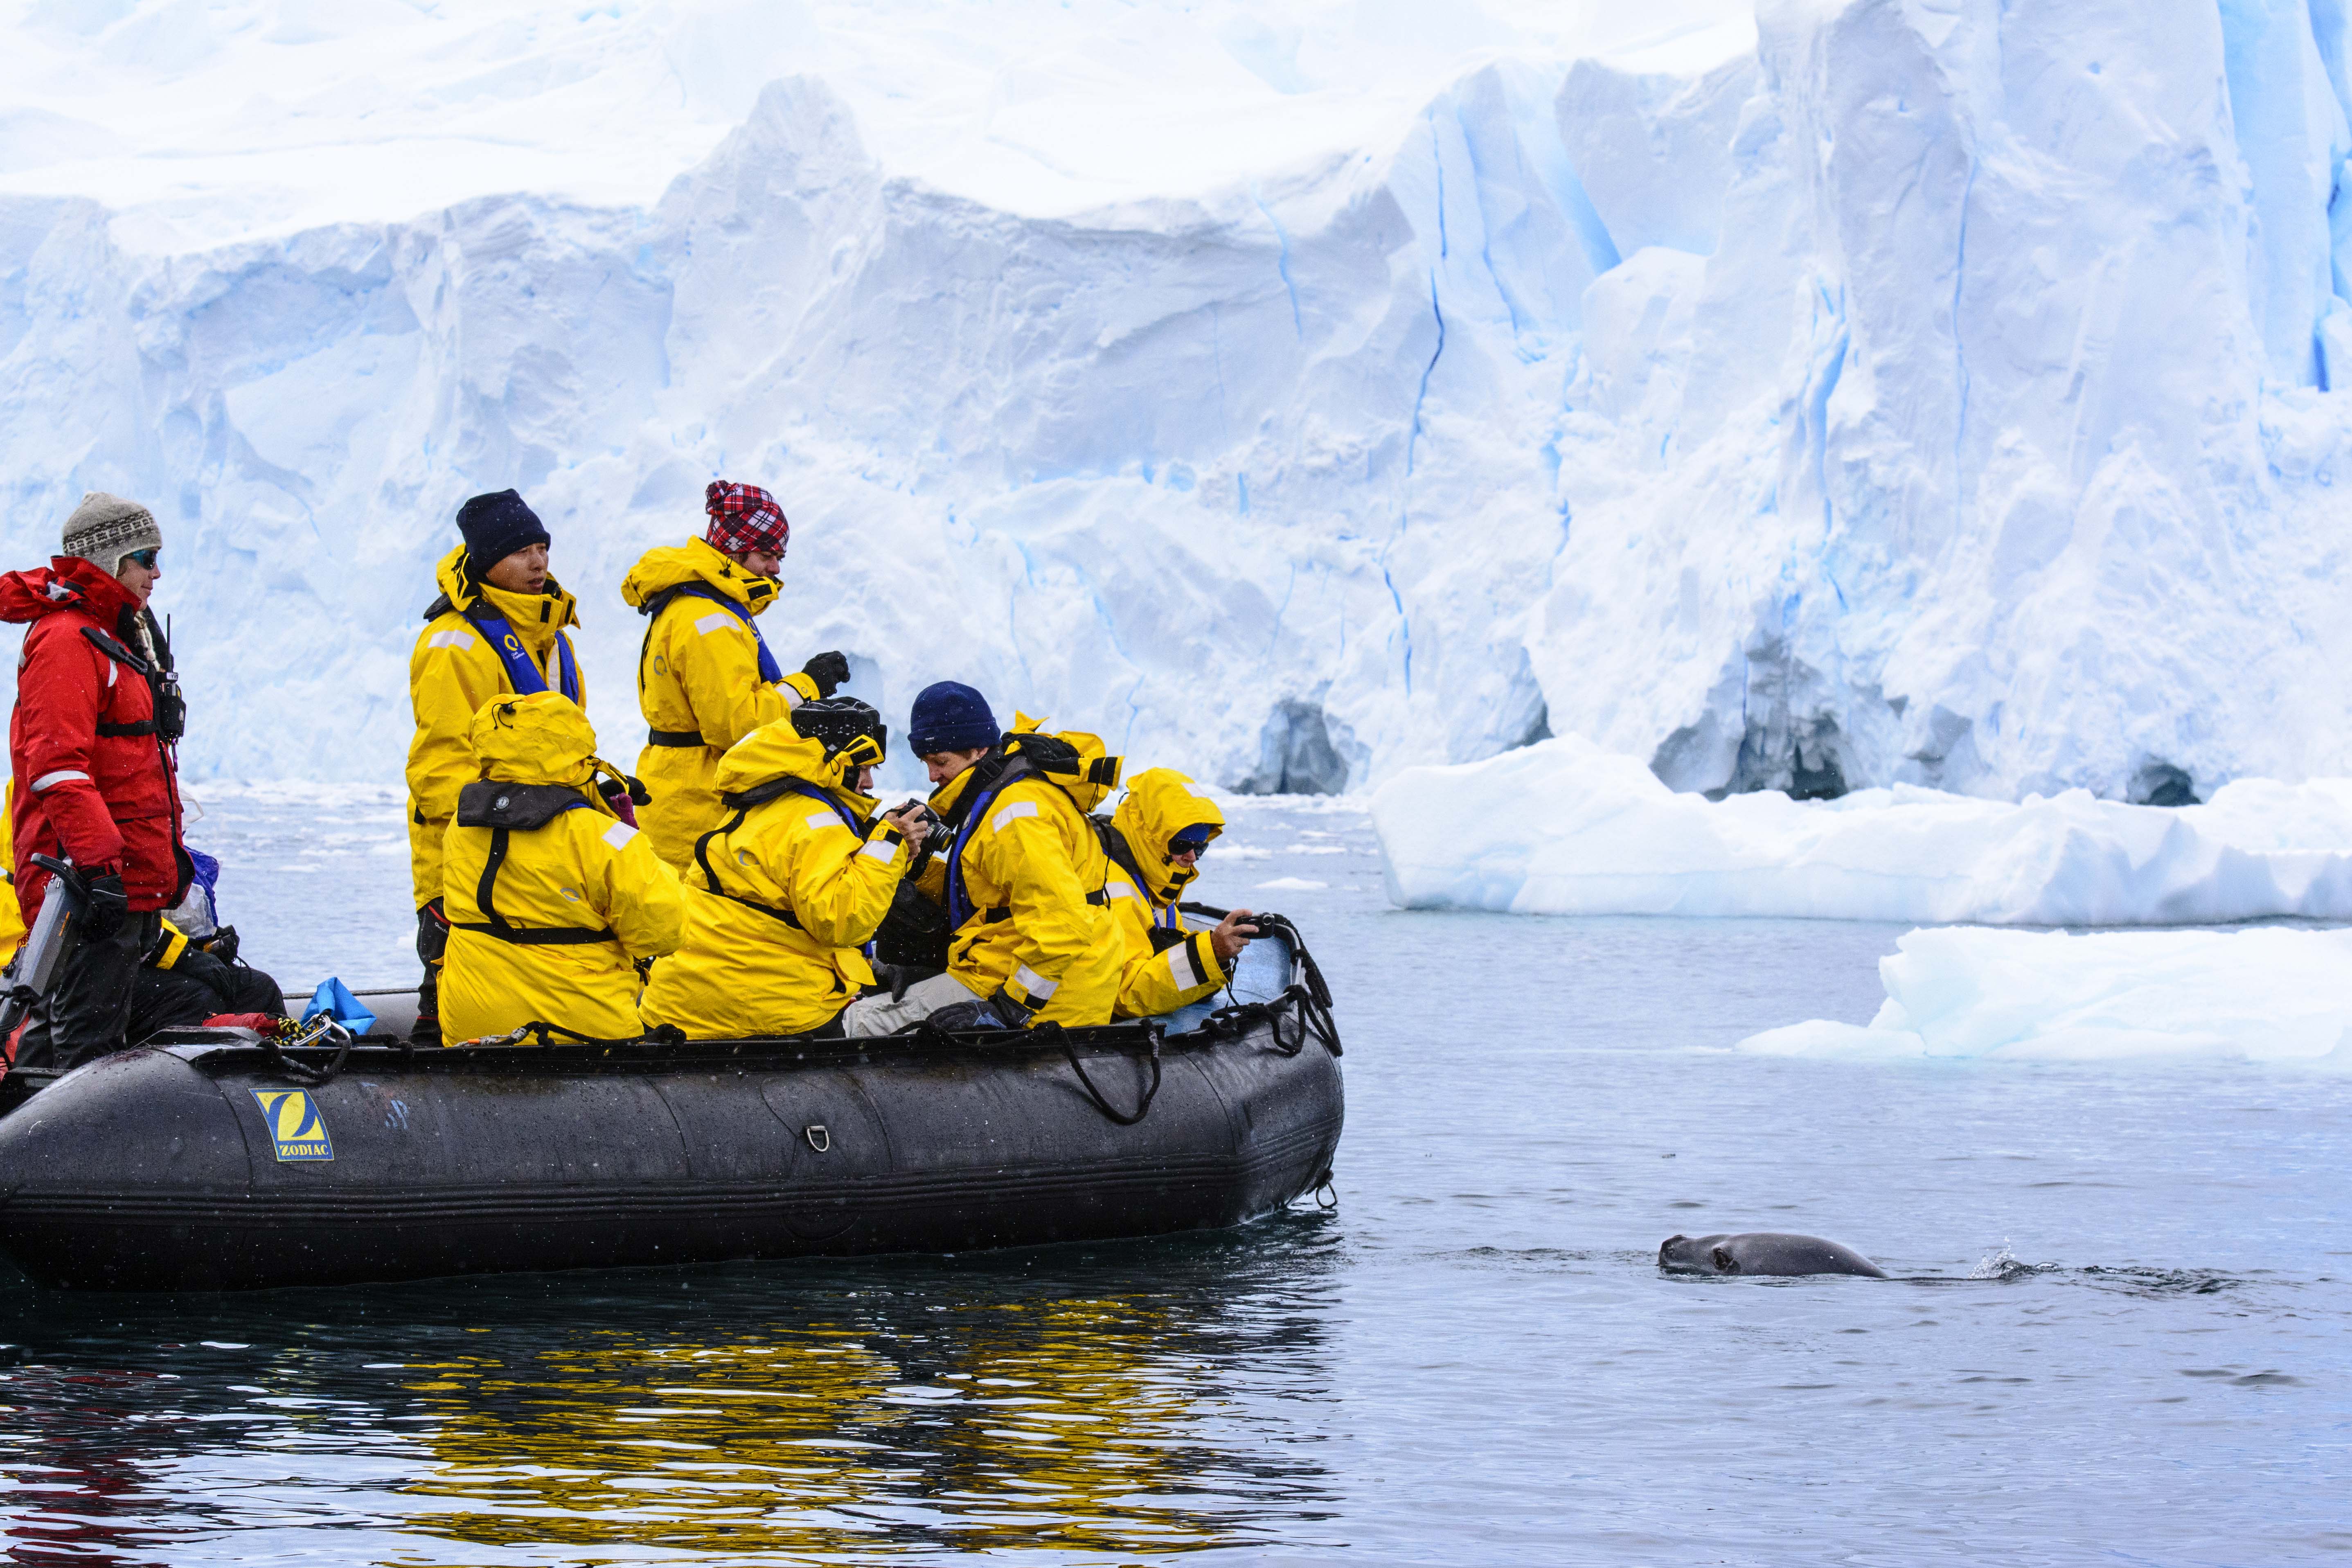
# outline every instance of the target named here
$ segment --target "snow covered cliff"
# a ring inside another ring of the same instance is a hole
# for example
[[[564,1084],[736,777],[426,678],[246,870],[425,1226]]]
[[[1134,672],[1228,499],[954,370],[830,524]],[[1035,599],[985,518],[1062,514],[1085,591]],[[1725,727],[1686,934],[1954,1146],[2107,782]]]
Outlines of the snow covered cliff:
[[[459,499],[512,483],[551,521],[558,574],[587,602],[592,709],[616,759],[634,755],[635,626],[613,590],[637,551],[694,527],[700,485],[718,472],[776,489],[796,525],[785,600],[765,623],[782,655],[842,646],[887,709],[940,676],[1244,789],[1361,787],[1410,763],[1478,759],[1549,732],[1580,732],[1691,790],[1925,784],[1970,794],[2204,795],[2233,775],[2352,773],[2337,472],[2352,473],[2352,325],[2335,192],[2351,142],[2339,0],[1775,0],[1650,6],[1642,22],[1563,30],[1546,5],[925,5],[486,4],[460,22],[381,0],[40,0],[14,6],[0,144],[0,521],[12,558],[37,559],[83,489],[114,488],[156,505],[198,718],[191,768],[247,775],[386,776],[406,739],[405,653]]]

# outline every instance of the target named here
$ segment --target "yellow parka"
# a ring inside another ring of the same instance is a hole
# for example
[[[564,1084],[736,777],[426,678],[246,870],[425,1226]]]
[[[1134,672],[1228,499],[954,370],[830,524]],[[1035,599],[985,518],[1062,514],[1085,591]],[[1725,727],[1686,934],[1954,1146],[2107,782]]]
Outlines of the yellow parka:
[[[13,777],[0,786],[0,875],[6,876],[5,885],[0,885],[0,966],[11,961],[27,934],[14,883],[13,829]]]
[[[1113,856],[1105,887],[1108,908],[1122,931],[1124,968],[1114,1016],[1129,1019],[1170,1013],[1218,991],[1229,978],[1207,931],[1186,932],[1178,907],[1184,888],[1197,877],[1199,868],[1178,866],[1169,853],[1169,843],[1185,827],[1207,824],[1212,840],[1223,834],[1223,817],[1215,803],[1193,792],[1189,775],[1157,767],[1137,775],[1112,817],[1112,828],[1124,849],[1124,858]]]
[[[465,614],[471,609],[504,619],[547,689],[560,691],[562,663],[557,640],[572,641],[564,628],[577,624],[576,600],[551,578],[542,595],[523,595],[467,581],[462,545],[443,558],[436,572],[441,596],[411,652],[410,686],[415,727],[406,766],[414,900],[420,908],[443,893],[442,847],[460,789],[481,776],[467,736],[478,713],[488,700],[515,689],[505,659]],[[571,668],[580,668],[575,649]]]
[[[637,773],[653,799],[639,817],[661,857],[684,874],[697,838],[723,819],[715,782],[721,756],[751,732],[819,694],[814,679],[797,671],[772,684],[759,679],[758,639],[743,616],[758,616],[775,602],[776,580],[749,572],[703,539],[647,551],[624,580],[624,601],[639,609],[671,595],[651,617],[641,649],[638,672],[639,701],[650,732],[677,738],[697,734],[699,744],[648,742],[638,757]]]
[[[697,1039],[806,1033],[823,1027],[875,980],[862,949],[886,916],[910,855],[896,829],[872,821],[877,802],[852,788],[852,765],[845,754],[828,761],[819,742],[799,736],[785,718],[760,727],[725,754],[715,776],[718,791],[731,795],[792,780],[813,794],[788,787],[773,798],[728,814],[700,842],[686,877],[686,932],[678,952],[656,964],[641,1008],[648,1025],[667,1023]]]
[[[1116,785],[1118,763],[1095,736],[1072,731],[1051,737],[1076,748],[1078,771],[1032,774],[999,787],[963,832],[957,867],[938,864],[928,869],[923,889],[956,914],[948,889],[958,880],[972,911],[950,934],[949,972],[984,998],[1003,989],[1012,999],[1036,1011],[1031,1021],[1077,1026],[1108,1023],[1118,994],[1124,951],[1118,926],[1104,905],[1106,857],[1088,813]],[[930,797],[934,811],[956,822],[966,794],[989,787],[979,781],[985,763],[951,779]],[[1038,721],[1018,714],[1003,749],[1019,759],[1026,736],[1041,736]]]
[[[640,984],[633,961],[667,954],[677,947],[685,913],[676,875],[653,853],[648,837],[612,816],[593,784],[598,771],[611,772],[593,756],[594,734],[576,705],[551,692],[495,698],[482,707],[468,732],[481,781],[461,792],[445,843],[445,910],[452,925],[440,986],[443,1038],[451,1044],[502,1034],[536,1020],[592,1039],[632,1039],[643,1033],[635,1004]]]

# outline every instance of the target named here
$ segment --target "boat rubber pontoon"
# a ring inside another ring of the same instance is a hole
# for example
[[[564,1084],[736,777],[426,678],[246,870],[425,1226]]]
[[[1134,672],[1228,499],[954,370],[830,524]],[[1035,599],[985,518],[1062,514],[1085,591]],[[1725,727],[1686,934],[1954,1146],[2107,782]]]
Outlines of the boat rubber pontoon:
[[[246,1029],[178,1030],[62,1076],[0,1119],[0,1249],[42,1284],[131,1290],[312,1286],[486,1272],[993,1247],[1161,1234],[1235,1225],[1289,1204],[1328,1179],[1343,1118],[1338,1041],[1321,982],[1303,950],[1276,937],[1257,944],[1224,1007],[1094,1029],[916,1035],[873,1040],[770,1039],[614,1046],[415,1047],[389,1039],[291,1049]]]

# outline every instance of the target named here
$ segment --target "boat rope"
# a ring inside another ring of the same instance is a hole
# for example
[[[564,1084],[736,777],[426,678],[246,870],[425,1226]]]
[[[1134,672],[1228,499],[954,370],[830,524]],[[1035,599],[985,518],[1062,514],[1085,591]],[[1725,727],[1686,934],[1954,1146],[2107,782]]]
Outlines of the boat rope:
[[[1156,1023],[1148,1026],[1150,1081],[1132,1114],[1122,1114],[1108,1102],[1082,1066],[1066,1030],[1057,1022],[1034,1026],[1029,1032],[1033,1037],[1051,1030],[1090,1100],[1109,1120],[1119,1126],[1131,1126],[1142,1121],[1148,1113],[1162,1083],[1163,1068],[1160,1048],[1162,1030]]]
[[[275,1067],[305,1088],[318,1088],[332,1080],[345,1066],[355,1042],[352,1032],[330,1015],[322,1013],[299,1026],[288,1026],[281,1039],[279,1029],[261,1033],[258,1043]],[[324,1067],[315,1067],[296,1061],[285,1054],[289,1050],[331,1045],[340,1047]]]
[[[1295,924],[1285,916],[1269,912],[1254,914],[1249,918],[1261,932],[1280,934],[1291,946],[1294,955],[1294,981],[1280,995],[1265,1004],[1239,1004],[1214,1011],[1202,1026],[1212,1034],[1239,1033],[1261,1018],[1269,1017],[1294,1005],[1298,1009],[1303,1027],[1297,1044],[1284,1046],[1277,1027],[1276,1048],[1286,1056],[1295,1056],[1311,1036],[1336,1058],[1344,1054],[1333,1012],[1333,998],[1326,979]],[[1181,911],[1223,921],[1231,911],[1195,902],[1181,903]],[[1230,978],[1225,994],[1232,995]]]
[[[552,1048],[560,1036],[563,1043],[605,1048],[646,1043],[679,1046],[688,1042],[683,1033],[671,1025],[657,1025],[641,1036],[624,1038],[604,1038],[587,1036],[546,1020],[533,1019],[505,1034],[457,1042],[465,1047],[517,1047],[532,1041],[543,1048]]]

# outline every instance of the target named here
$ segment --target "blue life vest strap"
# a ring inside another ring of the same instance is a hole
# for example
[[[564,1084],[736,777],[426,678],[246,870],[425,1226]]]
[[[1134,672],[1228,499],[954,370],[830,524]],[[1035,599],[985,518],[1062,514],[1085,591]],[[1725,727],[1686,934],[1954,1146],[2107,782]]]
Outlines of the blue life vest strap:
[[[967,844],[995,798],[1006,786],[1027,778],[1043,778],[1024,758],[1015,754],[1001,774],[970,805],[948,853],[948,865],[945,891],[950,932],[960,931],[977,910],[965,888],[961,861]]]
[[[753,618],[745,608],[732,600],[701,584],[686,584],[670,591],[671,595],[694,596],[710,601],[734,615],[753,636],[757,651],[760,678],[763,683],[775,684],[782,680],[782,672],[764,641]]]
[[[811,783],[797,778],[787,781],[787,790],[828,805],[856,835],[863,839],[871,831],[871,825],[860,819],[853,811],[832,794]]]
[[[478,607],[462,612],[464,617],[483,634],[504,663],[512,690],[519,695],[537,694],[550,689],[540,668],[503,617]],[[581,687],[574,655],[569,639],[559,627],[553,640],[559,672],[561,694],[577,704],[581,699]]]

